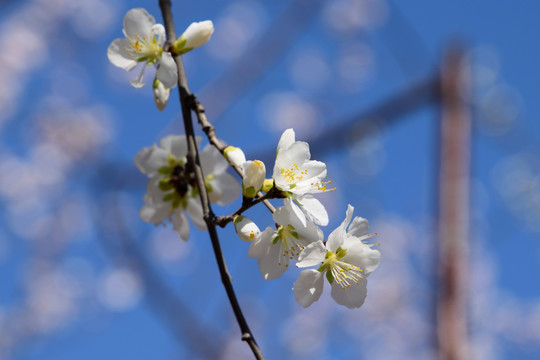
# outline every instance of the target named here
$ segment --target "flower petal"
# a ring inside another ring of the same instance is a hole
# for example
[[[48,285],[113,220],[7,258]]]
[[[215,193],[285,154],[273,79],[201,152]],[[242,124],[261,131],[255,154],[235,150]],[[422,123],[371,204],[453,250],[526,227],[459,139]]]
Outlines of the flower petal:
[[[165,41],[166,32],[164,26],[161,24],[156,24],[151,27],[150,32],[151,36],[155,36],[157,40],[157,44],[162,47]]]
[[[263,232],[252,241],[248,252],[248,256],[253,258],[258,257],[264,256],[268,252],[269,248],[272,244],[272,239],[274,234],[274,230],[270,227],[267,227]]]
[[[356,237],[360,237],[368,233],[369,227],[369,223],[367,219],[358,216],[353,219],[351,224],[347,232],[349,234]]]
[[[289,265],[289,257],[283,253],[280,242],[274,244],[270,243],[270,246],[267,253],[263,256],[259,257],[257,262],[262,275],[265,280],[272,280],[281,277],[284,272],[288,269]]]
[[[324,226],[328,225],[329,220],[327,212],[325,208],[320,201],[311,195],[305,195],[297,199],[301,206],[301,209],[304,213],[307,219],[315,224]]]
[[[342,224],[338,227],[330,234],[328,238],[327,245],[328,249],[334,252],[342,245],[345,238],[346,230],[351,220],[354,208],[349,203],[346,213],[346,217]]]
[[[240,195],[241,189],[240,185],[235,177],[228,173],[225,172],[214,176],[216,177],[212,184],[214,191],[222,193],[219,199],[214,202],[220,205],[225,205],[230,203],[237,199]]]
[[[138,88],[142,88],[145,84],[142,82],[145,69],[146,69],[146,66],[142,66],[142,68],[139,76],[136,78],[130,81],[130,83],[133,87]]]
[[[306,308],[319,299],[322,293],[324,285],[324,280],[323,273],[313,269],[308,269],[302,271],[299,278],[295,282],[293,288],[296,300],[302,307]]]
[[[198,197],[194,198],[189,198],[188,203],[186,210],[190,216],[193,223],[198,229],[203,231],[207,229],[203,216],[202,206]]]
[[[187,49],[193,49],[201,46],[207,42],[210,38],[214,31],[213,24],[211,20],[205,20],[207,21],[194,22],[188,26],[188,27],[181,36],[186,40],[184,47]]]
[[[128,39],[123,38],[119,38],[114,40],[109,46],[107,51],[107,55],[109,60],[112,64],[125,70],[129,71],[133,69],[137,66],[138,62],[136,60],[132,59],[128,52],[124,49],[131,43]]]
[[[152,26],[155,24],[155,20],[153,16],[148,13],[145,9],[141,8],[135,8],[128,11],[124,17],[123,26],[123,30],[125,35],[131,37],[135,37],[137,34],[142,37],[147,36],[150,34]]]
[[[182,158],[186,157],[188,149],[187,145],[187,141],[185,135],[170,135],[160,140],[160,147],[167,152],[175,156],[175,158]]]
[[[356,284],[346,288],[342,288],[335,280],[330,288],[332,288],[331,293],[332,298],[339,304],[347,307],[352,309],[361,307],[363,304],[367,295],[367,280],[364,278],[359,280],[359,284],[357,286]]]
[[[177,210],[174,215],[173,220],[173,229],[179,236],[182,240],[187,241],[189,237],[190,231],[189,224],[186,216],[184,212],[180,210]]]
[[[155,204],[145,203],[140,210],[139,215],[142,220],[146,222],[156,224],[160,224],[164,220],[170,215],[170,205],[162,203],[160,204]]]
[[[351,238],[347,237],[345,243],[347,247],[347,252],[342,260],[347,263],[360,267],[363,271],[363,275],[367,276],[379,266],[381,259],[381,255],[379,251],[373,249],[369,246],[363,243],[357,238]],[[353,245],[349,246],[353,241],[355,241]]]
[[[306,246],[299,256],[296,265],[298,267],[307,267],[311,266],[318,265],[324,261],[326,256],[327,250],[325,246],[322,241],[316,241]]]
[[[150,176],[155,174],[160,167],[167,165],[167,152],[160,148],[155,145],[153,146],[144,148],[137,153],[134,159],[135,164],[142,173]]]
[[[290,128],[286,130],[285,130],[282,135],[278,143],[277,149],[276,151],[276,155],[280,150],[285,149],[292,145],[295,141],[295,134],[294,129]]]
[[[212,174],[216,175],[222,173],[226,171],[229,165],[227,161],[223,156],[214,146],[210,145],[206,145],[200,153],[200,160],[203,172],[205,176]]]
[[[307,223],[306,217],[304,213],[299,206],[298,207],[294,200],[290,198],[286,198],[284,201],[284,206],[287,211],[284,217],[282,215],[278,221],[274,215],[274,221],[279,224],[285,224],[285,223],[293,225],[295,228],[306,227]],[[284,220],[286,215],[286,220]]]
[[[163,52],[161,58],[156,74],[156,77],[163,83],[165,87],[169,88],[173,88],[177,85],[178,79],[177,66],[171,54],[167,52]]]

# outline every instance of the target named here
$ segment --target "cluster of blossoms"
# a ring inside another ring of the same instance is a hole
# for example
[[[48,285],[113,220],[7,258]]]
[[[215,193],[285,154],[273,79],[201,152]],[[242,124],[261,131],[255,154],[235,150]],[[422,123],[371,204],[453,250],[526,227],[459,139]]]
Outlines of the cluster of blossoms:
[[[325,182],[326,174],[326,165],[318,161],[310,160],[309,146],[306,142],[296,141],[294,130],[288,129],[283,134],[278,144],[272,179],[265,179],[265,165],[258,160],[243,162],[244,175],[243,188],[245,197],[261,190],[270,194],[274,192],[284,199],[283,206],[276,209],[273,218],[277,228],[267,227],[262,233],[254,222],[243,216],[238,216],[234,221],[238,235],[244,240],[251,241],[248,255],[258,259],[258,265],[264,279],[271,280],[278,278],[288,269],[291,261],[297,261],[296,266],[300,268],[314,266],[319,268],[303,270],[293,287],[297,302],[304,307],[308,307],[321,296],[325,277],[332,287],[331,295],[337,303],[355,309],[362,305],[367,294],[367,283],[366,278],[380,263],[380,253],[365,241],[370,238],[367,220],[356,216],[350,225],[354,208],[349,205],[344,222],[330,234],[327,241],[318,225],[327,225],[329,220],[325,208],[312,194],[335,190],[327,187],[331,181]],[[251,188],[248,195],[245,188]],[[253,166],[260,170],[252,170]]]
[[[107,52],[108,58],[112,64],[129,72],[142,63],[141,71],[138,77],[132,80],[131,84],[136,88],[144,87],[143,76],[146,66],[153,66],[157,68],[153,82],[154,100],[158,109],[162,110],[166,107],[170,94],[170,90],[178,85],[177,67],[172,55],[181,55],[206,43],[210,38],[214,30],[213,23],[208,20],[191,24],[176,41],[171,44],[171,52],[164,51],[165,37],[165,27],[161,24],[156,24],[155,18],[142,8],[128,10],[123,22],[123,31],[125,38],[115,39],[110,45]]]
[[[303,270],[294,284],[293,289],[297,302],[307,308],[321,296],[325,277],[332,289],[331,295],[337,303],[353,308],[361,307],[367,294],[367,276],[380,264],[380,253],[365,241],[370,238],[367,220],[360,217],[353,218],[353,207],[349,205],[343,223],[329,235],[326,241],[320,227],[329,224],[328,212],[314,194],[333,190],[325,180],[327,172],[324,162],[312,160],[308,143],[295,140],[295,132],[289,128],[282,135],[278,144],[271,178],[266,179],[266,165],[260,160],[247,161],[241,149],[230,146],[225,149],[223,156],[215,147],[208,145],[202,150],[199,157],[209,200],[220,205],[231,203],[242,194],[242,207],[230,217],[240,238],[251,242],[248,255],[256,259],[264,280],[271,280],[281,277],[293,260],[298,268],[317,267]],[[183,135],[164,137],[158,145],[143,148],[135,157],[135,164],[141,172],[149,177],[140,216],[144,221],[158,225],[169,219],[181,239],[187,240],[190,232],[187,213],[195,226],[202,230],[206,229],[194,164],[187,160],[187,138]],[[154,65],[157,69],[153,84],[155,103],[161,111],[167,103],[171,89],[177,85],[177,68],[174,58],[202,45],[209,39],[213,31],[212,21],[191,24],[181,36],[165,49],[165,28],[143,9],[131,9],[124,18],[124,38],[114,40],[108,48],[108,57],[113,64],[129,71],[142,62],[142,72],[131,84],[136,87],[143,87],[142,79],[145,67]],[[250,219],[241,214],[249,208],[267,199],[283,199],[283,206],[278,207],[273,214],[274,227],[268,227],[263,231]],[[241,186],[227,171],[230,165],[236,166],[243,173]],[[196,144],[198,149],[202,140],[197,137]]]

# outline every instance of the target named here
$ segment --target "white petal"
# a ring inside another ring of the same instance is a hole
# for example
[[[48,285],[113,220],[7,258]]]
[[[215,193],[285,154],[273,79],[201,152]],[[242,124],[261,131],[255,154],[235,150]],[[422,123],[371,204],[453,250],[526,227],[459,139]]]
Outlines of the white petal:
[[[225,172],[214,176],[216,178],[213,182],[213,186],[215,190],[221,192],[221,197],[215,202],[220,205],[225,205],[231,203],[239,197],[241,193],[241,187],[239,183],[235,177]]]
[[[344,289],[335,281],[333,283],[331,287],[332,288],[331,293],[332,298],[338,303],[352,309],[361,307],[364,302],[367,295],[367,280],[364,278],[359,280],[359,285],[353,285]]]
[[[167,165],[167,152],[160,148],[155,145],[151,147],[146,147],[139,151],[136,155],[134,159],[135,164],[140,171],[145,174],[151,176],[155,174],[159,168]]]
[[[347,247],[347,252],[342,260],[347,263],[360,267],[363,271],[363,275],[367,276],[379,266],[381,259],[381,255],[379,251],[373,249],[356,238],[352,238],[356,240],[354,245],[350,246],[348,245],[352,243],[351,239],[347,238],[345,242]]]
[[[301,209],[304,213],[308,220],[318,225],[324,226],[328,225],[329,220],[327,212],[325,208],[319,200],[315,198],[311,195],[305,195],[298,199],[298,201],[301,205]]]
[[[163,52],[156,75],[157,78],[163,83],[165,87],[169,88],[173,88],[177,85],[178,79],[177,66],[171,54],[167,52]]]
[[[155,36],[157,39],[157,44],[162,47],[165,41],[166,32],[164,26],[161,24],[157,24],[153,25],[150,31],[151,35]]]
[[[307,223],[306,217],[302,211],[291,198],[285,198],[284,201],[284,205],[285,211],[277,217],[274,213],[274,221],[279,224],[290,224],[297,228],[301,227],[305,227]]]
[[[171,208],[168,204],[161,203],[156,205],[147,203],[145,203],[140,210],[139,215],[142,220],[146,222],[155,224],[159,224],[165,219],[169,216]]]
[[[349,234],[356,237],[360,237],[368,233],[369,227],[369,223],[367,219],[358,216],[353,219],[351,224],[347,232]]]
[[[259,257],[264,256],[268,252],[269,248],[272,244],[272,239],[274,235],[274,231],[271,227],[267,227],[263,232],[252,241],[248,252],[248,256],[253,258],[254,257]]]
[[[284,254],[281,248],[281,244],[278,242],[275,244],[271,244],[267,253],[259,258],[257,262],[262,275],[265,280],[272,280],[281,277],[282,275],[287,269],[289,265],[289,257]]]
[[[194,22],[188,26],[188,27],[181,36],[182,37],[187,40],[183,48],[189,49],[193,49],[201,46],[207,42],[210,38],[214,31],[213,23],[209,20],[205,20],[207,21]]]
[[[187,145],[187,141],[185,135],[170,135],[163,138],[160,142],[160,147],[168,153],[173,155],[177,158],[185,158],[187,154],[188,149]]]
[[[173,229],[179,236],[182,240],[187,241],[189,237],[190,232],[189,225],[187,218],[185,214],[182,210],[177,210],[174,215],[173,220]]]
[[[276,154],[281,150],[287,148],[295,142],[295,134],[294,129],[290,128],[286,130],[285,130],[282,135],[278,143]]]
[[[233,221],[236,233],[242,240],[247,241],[251,241],[255,240],[255,238],[259,236],[260,230],[256,224],[250,219],[246,217],[242,216],[238,216]]]
[[[157,108],[161,111],[165,108],[168,102],[170,95],[171,90],[170,89],[165,87],[162,82],[157,79],[155,79],[153,88],[154,98],[155,103]]]
[[[203,172],[205,176],[212,174],[219,174],[225,172],[229,166],[228,162],[218,150],[214,146],[210,145],[206,145],[200,153],[200,160]]]
[[[291,167],[295,163],[299,165],[310,159],[309,145],[305,142],[295,142],[284,151],[279,151],[276,157],[276,166],[280,167],[277,169],[287,169]]]
[[[304,228],[300,227],[295,227],[296,230],[302,239],[305,239],[307,243],[312,243],[317,241],[321,241],[325,238],[324,237],[322,230],[316,225],[314,223],[308,222]]]
[[[302,271],[299,277],[294,284],[293,289],[295,296],[296,300],[302,307],[306,308],[319,299],[322,293],[324,285],[324,280],[323,273],[313,269],[308,269]]]
[[[160,174],[154,174],[148,181],[146,187],[147,201],[151,203],[156,204],[164,203],[162,199],[167,194],[159,188],[159,183],[162,177]],[[170,203],[169,204],[170,207]]]
[[[342,224],[338,227],[329,235],[327,245],[328,249],[334,252],[342,245],[345,238],[346,231],[347,227],[351,220],[354,208],[349,203],[346,213],[346,217]]]
[[[245,155],[241,149],[236,147],[231,146],[227,146],[224,151],[224,154],[227,159],[234,165],[238,167],[242,167],[242,166],[246,161],[246,159]]]
[[[320,265],[325,260],[327,249],[322,241],[318,241],[312,243],[305,247],[303,251],[300,254],[296,266],[299,267],[307,267],[316,265]]]
[[[145,69],[147,68],[145,67],[147,66],[143,65],[139,76],[136,78],[130,81],[130,83],[133,87],[138,88],[142,88],[145,84],[142,82]]]
[[[128,36],[133,37],[137,34],[142,37],[147,36],[150,34],[152,27],[155,23],[154,17],[148,13],[145,9],[141,8],[136,8],[128,11],[125,16],[123,23],[123,30],[125,35]]]
[[[198,229],[203,231],[206,230],[206,222],[204,221],[202,207],[198,196],[195,198],[189,198],[187,208],[186,210],[190,216],[193,223]]]
[[[107,51],[107,55],[109,60],[112,64],[125,70],[129,71],[133,69],[137,66],[138,62],[135,60],[131,59],[131,57],[125,49],[126,46],[129,46],[130,42],[128,39],[123,38],[119,38],[114,40],[110,45]]]

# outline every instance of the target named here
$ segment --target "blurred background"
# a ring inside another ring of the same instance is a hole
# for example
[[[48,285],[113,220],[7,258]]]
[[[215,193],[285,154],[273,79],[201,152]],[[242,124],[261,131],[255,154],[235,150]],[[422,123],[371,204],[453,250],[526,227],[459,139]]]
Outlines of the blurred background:
[[[273,282],[263,281],[255,260],[247,257],[248,245],[237,238],[230,226],[219,233],[237,294],[257,341],[268,359],[434,359],[437,354],[437,302],[440,294],[438,226],[441,119],[445,111],[438,81],[450,46],[461,43],[466,81],[459,98],[472,121],[472,132],[463,152],[470,155],[470,197],[465,199],[469,222],[461,264],[465,306],[468,359],[540,359],[540,133],[538,91],[540,44],[538,21],[540,4],[533,2],[454,1],[338,0],[297,0],[285,1],[237,0],[186,2],[173,0],[173,11],[178,34],[193,21],[212,19],[216,30],[209,44],[183,56],[190,87],[199,97],[221,140],[243,148],[248,158],[261,158],[271,170],[277,141],[283,130],[293,126],[299,140],[310,141],[313,159],[325,161],[337,191],[319,196],[329,211],[330,224],[322,229],[327,236],[344,218],[348,202],[355,207],[355,214],[369,219],[382,255],[382,265],[368,278],[369,295],[363,307],[352,311],[334,303],[327,291],[311,308],[303,309],[295,301],[291,287],[300,272],[295,268]],[[139,74],[115,68],[105,56],[110,41],[122,36],[122,18],[131,7],[144,7],[162,23],[157,1],[85,0],[2,0],[0,4],[0,359],[250,359],[249,348],[242,341],[223,288],[207,235],[193,228],[188,243],[181,242],[170,228],[143,223],[138,216],[146,181],[131,161],[137,151],[169,134],[182,133],[176,89],[166,110],[160,113],[153,103],[151,85],[135,90],[128,82]],[[262,207],[246,213],[262,228],[272,224],[270,214]],[[240,200],[227,207],[213,207],[218,216],[232,213],[240,204]]]

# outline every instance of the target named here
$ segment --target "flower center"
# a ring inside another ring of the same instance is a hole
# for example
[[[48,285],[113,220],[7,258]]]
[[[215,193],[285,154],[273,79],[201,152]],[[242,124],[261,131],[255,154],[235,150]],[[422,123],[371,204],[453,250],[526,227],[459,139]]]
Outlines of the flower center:
[[[281,252],[283,257],[287,257],[292,260],[293,259],[297,259],[300,253],[305,247],[305,240],[301,238],[298,233],[292,225],[285,226],[281,225],[277,230],[277,234],[273,241],[273,245],[280,241]],[[279,261],[277,265],[281,266],[281,261]]]
[[[126,50],[131,58],[132,59],[141,62],[146,61],[147,63],[152,64],[159,60],[163,51],[162,47],[157,44],[157,40],[155,36],[151,35],[149,37],[145,36],[141,37],[138,33],[133,36],[128,36],[127,38],[130,42],[129,46],[124,46],[124,50]]]
[[[350,287],[353,283],[357,285],[362,277],[363,270],[357,266],[344,262],[341,260],[346,254],[347,250],[345,249],[338,248],[336,252],[327,251],[326,258],[325,260],[319,269],[319,271],[327,270],[327,278],[330,283],[336,281],[343,289]]]
[[[287,169],[281,168],[280,171],[283,177],[288,183],[293,184],[297,182],[302,180],[304,177],[304,175],[307,175],[308,170],[304,169],[300,171],[300,169],[296,162],[291,165],[292,166]]]

